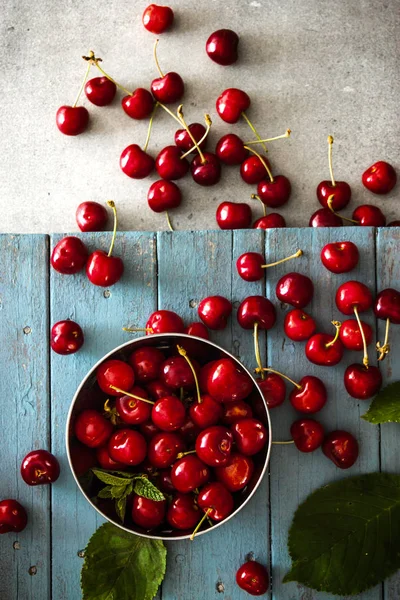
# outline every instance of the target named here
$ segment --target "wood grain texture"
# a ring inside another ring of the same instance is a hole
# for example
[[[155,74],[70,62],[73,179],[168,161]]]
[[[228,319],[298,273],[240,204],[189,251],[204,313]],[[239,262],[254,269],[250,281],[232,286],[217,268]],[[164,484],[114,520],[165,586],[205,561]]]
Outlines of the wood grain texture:
[[[0,536],[0,599],[5,600],[26,600],[46,599],[50,597],[50,487],[31,487],[24,483],[20,475],[20,464],[25,455],[33,449],[50,449],[48,380],[49,374],[48,325],[48,240],[46,236],[0,235],[0,363],[1,367],[0,388],[1,407],[0,414],[1,446],[0,475],[0,499],[13,498],[19,500],[28,513],[28,527],[19,534],[8,534]]]

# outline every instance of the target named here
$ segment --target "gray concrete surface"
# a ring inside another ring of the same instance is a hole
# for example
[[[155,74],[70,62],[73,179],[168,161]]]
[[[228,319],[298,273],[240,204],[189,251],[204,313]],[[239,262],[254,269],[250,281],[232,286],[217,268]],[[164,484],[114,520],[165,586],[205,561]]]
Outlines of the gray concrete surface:
[[[276,142],[269,151],[275,172],[289,175],[293,186],[292,199],[281,211],[290,226],[307,225],[310,214],[319,207],[314,190],[320,179],[328,177],[326,134],[335,135],[334,162],[336,178],[348,180],[353,189],[353,200],[347,214],[359,203],[370,202],[379,205],[390,218],[400,218],[399,186],[387,197],[374,196],[363,189],[359,180],[364,169],[378,159],[388,160],[399,169],[399,129],[400,81],[399,72],[400,2],[395,0],[242,0],[172,1],[176,16],[175,30],[160,37],[159,57],[163,70],[177,70],[186,81],[185,111],[189,121],[200,120],[205,110],[213,116],[212,146],[221,135],[231,130],[251,140],[245,123],[228,127],[215,113],[215,99],[224,88],[236,86],[245,89],[253,99],[249,115],[264,135],[279,135],[289,126],[293,132],[291,140]],[[61,4],[50,0],[5,0],[0,9],[1,137],[0,178],[1,232],[41,232],[75,230],[75,207],[84,200],[104,201],[111,197],[118,203],[121,229],[165,229],[164,218],[149,211],[145,193],[155,177],[142,181],[132,181],[119,170],[119,154],[128,143],[144,143],[147,123],[129,120],[117,101],[107,109],[88,106],[92,117],[90,129],[83,135],[71,139],[60,134],[55,125],[55,112],[60,105],[73,103],[85,66],[80,56],[92,48],[104,61],[102,66],[127,87],[148,87],[156,72],[152,56],[154,37],[141,26],[141,15],[147,1],[64,0]],[[188,177],[181,182],[185,202],[172,216],[176,228],[215,228],[215,208],[221,200],[247,201],[253,189],[241,182],[237,168],[226,168],[220,185],[202,189]],[[220,67],[209,60],[203,47],[211,31],[223,27],[233,28],[241,36],[240,61],[233,67]],[[149,150],[155,155],[166,143],[172,143],[175,124],[167,115],[158,114]],[[261,214],[256,205],[254,215]]]

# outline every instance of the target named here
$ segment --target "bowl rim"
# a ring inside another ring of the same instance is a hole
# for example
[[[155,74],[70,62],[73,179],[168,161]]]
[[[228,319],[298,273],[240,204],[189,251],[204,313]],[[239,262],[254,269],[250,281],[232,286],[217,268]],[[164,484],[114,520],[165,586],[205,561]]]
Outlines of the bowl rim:
[[[71,459],[69,438],[71,417],[78,397],[87,380],[98,367],[106,360],[117,352],[122,350],[133,343],[140,342],[149,341],[149,339],[162,339],[168,337],[186,338],[190,340],[197,340],[203,343],[208,344],[221,351],[234,360],[250,377],[263,402],[267,420],[268,428],[268,446],[262,470],[254,487],[246,499],[226,518],[221,521],[217,522],[211,527],[196,533],[196,538],[212,531],[227,522],[242,510],[254,495],[265,475],[270,459],[272,443],[272,432],[271,421],[268,407],[263,394],[253,375],[241,362],[238,358],[222,347],[209,340],[195,336],[182,333],[163,333],[142,336],[127,341],[111,350],[95,363],[83,378],[74,395],[69,408],[67,416],[65,434],[66,449],[67,457],[70,469],[77,485],[84,498],[97,513],[104,519],[115,526],[131,534],[136,535],[150,539],[154,539],[166,541],[177,541],[190,539],[191,534],[165,537],[161,535],[150,534],[134,531],[115,521],[107,516],[92,502],[83,489],[73,468]]]

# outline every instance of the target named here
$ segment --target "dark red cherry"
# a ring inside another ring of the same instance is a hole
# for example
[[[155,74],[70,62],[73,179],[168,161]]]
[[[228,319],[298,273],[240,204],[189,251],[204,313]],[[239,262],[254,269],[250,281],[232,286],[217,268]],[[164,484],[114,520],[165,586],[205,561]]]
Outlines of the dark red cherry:
[[[125,469],[125,464],[114,461],[110,456],[108,449],[108,444],[97,448],[96,451],[96,458],[102,469],[109,470],[121,470]]]
[[[87,81],[84,88],[86,96],[90,102],[97,106],[105,106],[111,104],[116,94],[116,84],[105,76],[93,78]]]
[[[199,459],[195,454],[189,454],[176,461],[171,470],[171,482],[175,489],[182,493],[188,493],[205,484],[210,479],[210,471],[206,464]]]
[[[107,442],[111,435],[113,430],[112,424],[101,415],[97,410],[88,409],[81,412],[76,418],[74,426],[74,431],[76,436],[81,443],[92,448],[102,446]]]
[[[374,396],[378,392],[382,385],[382,376],[380,370],[376,367],[371,365],[367,368],[362,364],[355,363],[348,366],[344,374],[344,383],[348,394],[354,398],[362,400],[366,400]]]
[[[147,446],[146,441],[142,434],[132,429],[119,429],[110,437],[108,444],[108,449],[110,456],[114,461],[122,463],[129,466],[134,466],[143,462],[146,457],[147,451]]]
[[[223,408],[221,404],[217,402],[208,394],[203,394],[201,397],[201,402],[196,401],[190,406],[189,413],[190,416],[195,425],[200,429],[204,429],[217,424],[223,416]]]
[[[22,478],[28,485],[33,486],[53,483],[58,479],[60,472],[60,466],[56,456],[45,450],[34,450],[27,454],[23,460],[20,469]]]
[[[167,512],[167,520],[170,526],[179,530],[192,530],[198,522],[201,514],[193,495],[187,494],[177,493],[172,499]]]
[[[166,396],[171,395],[171,391],[162,381],[158,380],[154,380],[147,384],[146,389],[150,396],[152,398],[156,400],[162,398]]]
[[[232,511],[234,507],[234,502],[231,493],[219,482],[214,482],[207,484],[201,489],[197,499],[198,505],[205,513],[209,508],[208,516],[215,521],[220,521],[226,518]]]
[[[81,106],[61,106],[56,113],[56,123],[59,131],[65,135],[72,136],[78,135],[84,132],[87,127],[89,120],[89,113],[85,107]]]
[[[191,172],[193,180],[198,184],[204,186],[212,186],[219,182],[221,175],[221,166],[218,157],[214,154],[210,152],[203,152],[204,162],[200,155],[195,156],[191,164]]]
[[[351,197],[351,189],[348,183],[343,181],[336,181],[334,186],[331,181],[325,180],[318,185],[316,192],[318,200],[323,207],[330,209],[328,205],[329,198],[331,206],[334,211],[339,211],[346,207],[350,201]]]
[[[245,203],[235,203],[226,201],[219,205],[216,212],[216,220],[220,228],[224,230],[231,229],[245,229],[250,228],[252,219],[252,214],[250,206]]]
[[[267,373],[264,379],[258,378],[256,381],[261,391],[269,409],[272,409],[284,403],[286,395],[286,385],[284,379],[277,374],[273,373]],[[228,408],[231,406],[229,403]]]
[[[339,337],[335,340],[336,336],[332,334],[318,333],[310,337],[305,348],[305,353],[308,360],[314,364],[325,366],[334,366],[340,362],[343,357],[344,349],[343,345]]]
[[[106,208],[97,202],[87,201],[79,205],[76,212],[76,221],[80,230],[84,232],[100,231],[104,229],[108,219],[108,214]]]
[[[248,150],[244,148],[244,144],[240,137],[230,132],[222,137],[217,144],[216,149],[216,155],[221,162],[227,165],[241,165],[248,155]]]
[[[379,161],[375,163],[364,172],[362,176],[362,183],[368,190],[376,194],[385,194],[390,192],[395,186],[397,179],[396,171],[394,169],[390,164],[384,161]]]
[[[359,259],[359,252],[357,247],[352,241],[345,241],[341,242],[334,242],[326,244],[321,251],[321,260],[324,266],[330,271],[337,274],[351,271],[357,266]]]
[[[339,215],[333,213],[330,209],[326,208],[321,208],[314,213],[310,218],[309,225],[311,227],[338,227],[343,226],[343,222]]]
[[[240,174],[243,180],[247,183],[251,185],[260,183],[265,177],[267,173],[264,165],[258,156],[252,155],[244,160],[241,166],[240,170]],[[262,158],[269,168],[270,166],[268,159],[264,155]]]
[[[267,569],[262,565],[254,560],[250,560],[242,565],[238,570],[236,574],[236,579],[237,585],[251,595],[258,596],[264,595],[269,590],[269,575]]]
[[[400,324],[400,292],[392,288],[388,288],[381,291],[376,298],[374,307],[374,311],[377,318],[385,320],[389,319],[390,322],[394,324]]]
[[[289,304],[297,308],[302,308],[311,302],[314,292],[314,287],[311,279],[303,274],[293,272],[285,275],[279,280],[276,286],[276,294],[278,299],[285,304]]]
[[[172,465],[176,460],[178,454],[186,449],[186,445],[184,440],[178,433],[168,432],[160,432],[152,437],[148,444],[148,459],[153,467],[164,469]]]
[[[137,120],[141,120],[150,116],[154,108],[154,100],[152,94],[146,89],[142,88],[138,88],[130,94],[124,97],[121,103],[124,112],[130,117]]]
[[[222,422],[227,425],[231,425],[240,420],[246,418],[252,418],[253,414],[251,406],[242,400],[236,400],[227,404],[223,406],[223,411]]]
[[[169,104],[174,103],[181,99],[184,93],[184,82],[178,73],[174,72],[170,72],[161,77],[154,79],[151,84],[151,90],[154,97],[157,101],[163,104]]]
[[[160,369],[160,380],[169,388],[173,390],[177,390],[181,388],[188,390],[195,387],[195,379],[191,368],[186,359],[182,356],[174,356],[165,360]],[[199,368],[195,361],[191,360],[193,366],[196,372]]]
[[[363,350],[363,342],[361,332],[357,320],[353,319],[342,321],[342,326],[340,330],[340,339],[345,348],[350,350],[357,351]],[[368,324],[363,321],[361,321],[362,326],[367,346],[371,343],[373,335],[373,330]]]
[[[184,405],[177,397],[170,395],[172,396],[167,396],[156,401],[152,409],[152,421],[157,427],[163,431],[175,431],[182,427],[185,421],[186,414]]]
[[[265,179],[259,182],[257,189],[257,194],[266,206],[274,208],[284,205],[289,199],[291,192],[291,185],[289,180],[286,176],[278,175],[273,177],[273,181]]]
[[[133,499],[132,510],[132,519],[135,524],[144,529],[153,529],[159,526],[164,521],[166,512],[166,500],[157,501],[141,496],[135,494]]]
[[[263,424],[259,420],[252,418],[242,419],[231,426],[233,437],[237,448],[243,455],[250,456],[256,454],[264,447],[268,440],[268,434]]]
[[[132,425],[138,425],[149,420],[151,415],[151,404],[125,395],[117,398],[115,405],[115,407],[119,416],[123,422]],[[147,399],[148,395],[146,391],[138,386],[135,386],[129,390],[130,394]]]
[[[186,334],[208,340],[209,338],[209,332],[207,328],[203,323],[198,322],[194,322],[185,328],[185,332]]]
[[[277,213],[271,213],[267,215],[260,218],[255,221],[252,227],[255,229],[285,228],[286,226],[286,222],[283,216]]]
[[[200,431],[198,427],[193,422],[189,415],[187,415],[183,424],[178,431],[178,432],[184,439],[188,444],[193,445]]]
[[[141,149],[139,145],[135,144],[131,144],[124,149],[120,158],[120,167],[125,174],[131,178],[136,179],[142,179],[148,176],[153,171],[155,163],[152,157]]]
[[[91,469],[96,466],[98,462],[96,456],[97,451],[81,443],[76,439],[74,439],[70,447],[70,458],[73,471],[78,478],[85,474]]]
[[[315,413],[322,409],[327,400],[327,391],[325,386],[319,378],[312,376],[305,376],[299,381],[300,388],[295,388],[290,394],[289,398],[293,407],[300,412],[309,413]]]
[[[209,394],[218,402],[232,402],[245,399],[251,392],[253,388],[253,384],[249,376],[230,358],[223,358],[213,362],[213,364],[209,371],[207,379],[207,389]]]
[[[358,457],[359,451],[358,443],[355,437],[351,433],[341,430],[337,430],[330,433],[326,436],[322,446],[323,453],[338,467],[342,469],[350,468],[356,461]]]
[[[146,325],[147,334],[172,333],[183,333],[185,328],[181,317],[175,312],[167,310],[158,310],[150,315]]]
[[[51,255],[51,264],[54,269],[60,273],[65,274],[74,274],[82,270],[86,263],[88,257],[88,253],[86,247],[80,239],[74,236],[67,236],[59,241],[54,248]]]
[[[5,499],[0,502],[0,534],[3,534],[11,532],[19,533],[26,527],[28,521],[27,514],[23,506],[17,501],[13,499]]]
[[[63,355],[73,354],[81,348],[84,342],[84,336],[81,327],[73,321],[69,320],[64,320],[56,323],[52,326],[51,333],[50,343],[52,350],[58,354]]]
[[[86,275],[92,284],[102,287],[110,287],[119,281],[123,274],[124,270],[124,265],[122,260],[120,257],[109,255],[105,252],[101,250],[95,250],[89,257],[86,266]]]
[[[232,434],[227,427],[215,425],[201,431],[196,440],[195,448],[197,456],[207,465],[213,467],[226,465],[228,463],[231,452],[233,440]]]
[[[267,330],[273,327],[276,321],[276,313],[275,308],[269,299],[262,296],[249,296],[243,300],[238,309],[237,314],[238,323],[245,329],[254,329],[254,325],[257,323],[260,328]]]
[[[172,484],[171,477],[171,469],[169,468],[164,470],[160,470],[156,481],[156,485],[160,491],[164,493],[169,495],[173,494],[176,490]]]
[[[304,341],[309,339],[316,331],[316,324],[313,318],[307,313],[301,309],[293,309],[286,314],[284,321],[284,331],[288,338],[294,341]]]
[[[165,359],[164,354],[156,348],[151,346],[146,346],[133,351],[129,357],[129,362],[134,371],[136,383],[147,383],[156,379],[159,377],[161,366]]]
[[[253,252],[246,252],[240,256],[237,260],[236,264],[238,273],[243,280],[251,282],[257,281],[263,278],[264,274],[263,265],[265,266],[265,260],[263,256],[259,253]]]
[[[360,226],[365,226],[382,227],[386,225],[386,218],[382,212],[378,207],[371,205],[366,204],[357,207],[353,212],[352,217],[353,220],[357,221]]]
[[[194,144],[186,129],[180,129],[176,131],[174,139],[176,145],[184,152],[188,151],[194,147]],[[205,148],[207,141],[206,137],[200,144],[199,142],[202,139],[206,132],[206,128],[202,124],[198,123],[192,123],[188,127],[192,136],[193,136],[200,148]]]
[[[320,423],[312,419],[301,419],[294,422],[291,427],[290,430],[291,435],[296,446],[300,451],[306,453],[315,451],[316,449],[320,447],[324,439],[324,428]]]
[[[147,421],[147,422],[140,424],[139,429],[140,431],[146,439],[147,440],[151,440],[156,434],[160,432],[160,429],[151,421]]]
[[[244,488],[250,481],[254,471],[254,464],[251,458],[243,455],[237,452],[233,452],[230,457],[228,464],[224,466],[215,468],[215,475],[218,481],[222,483],[229,492],[236,492]]]
[[[239,37],[235,32],[229,29],[221,29],[212,33],[207,40],[206,45],[206,51],[208,56],[219,65],[226,66],[230,65],[236,62],[238,58],[238,51]]]
[[[118,396],[124,395],[124,392],[118,392],[112,388],[115,387],[125,391],[129,391],[132,388],[135,381],[134,371],[130,365],[123,361],[115,359],[111,359],[102,363],[97,370],[97,381],[102,391],[109,395]]]
[[[373,304],[373,300],[371,292],[365,284],[352,280],[346,282],[339,287],[336,293],[335,299],[337,308],[345,315],[353,314],[355,306],[359,312],[363,312],[369,310]]]
[[[207,384],[208,376],[212,369],[216,361],[210,361],[201,367],[198,378],[200,390],[204,393],[208,393]]]
[[[219,115],[223,121],[232,124],[237,122],[240,118],[242,113],[248,109],[250,105],[250,97],[242,90],[235,88],[228,88],[219,96],[216,102],[216,108]]]
[[[144,11],[142,17],[142,21],[145,28],[152,33],[159,34],[167,30],[172,26],[174,18],[173,10],[170,7],[151,4]]]
[[[210,296],[203,299],[198,306],[198,314],[203,323],[210,329],[215,330],[221,330],[225,328],[227,324],[227,321],[232,311],[232,305],[230,301],[222,296]]]
[[[182,152],[176,145],[171,145],[162,149],[158,155],[155,162],[156,169],[160,177],[167,180],[176,180],[185,176],[189,169],[189,163],[185,158],[181,160]]]

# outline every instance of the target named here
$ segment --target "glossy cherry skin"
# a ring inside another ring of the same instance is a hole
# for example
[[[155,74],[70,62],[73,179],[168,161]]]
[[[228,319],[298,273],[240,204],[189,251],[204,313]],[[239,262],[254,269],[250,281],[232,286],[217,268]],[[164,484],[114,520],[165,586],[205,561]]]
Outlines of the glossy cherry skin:
[[[3,534],[11,532],[19,533],[26,527],[28,521],[27,514],[23,506],[17,501],[13,499],[5,499],[0,502],[0,534]]]
[[[293,407],[300,412],[309,413],[315,413],[322,409],[327,400],[327,391],[324,384],[319,378],[312,376],[305,376],[300,380],[299,384],[301,387],[300,389],[296,388],[290,393],[289,399]]]
[[[389,319],[392,324],[400,324],[400,292],[392,288],[386,288],[379,293],[376,298],[374,307],[374,311],[377,318],[385,320]]]
[[[224,405],[223,408],[222,422],[226,425],[231,425],[240,420],[246,418],[252,418],[253,414],[251,406],[242,400],[238,400]]]
[[[208,393],[207,383],[208,379],[208,376],[213,368],[217,361],[210,361],[201,367],[200,370],[198,377],[199,385],[200,389],[202,393]]]
[[[181,160],[182,152],[176,145],[170,145],[161,150],[156,159],[156,164],[155,162],[156,169],[160,177],[167,180],[176,180],[185,176],[189,169],[189,163],[185,158]]]
[[[224,466],[215,468],[215,475],[218,481],[222,483],[229,492],[237,492],[244,488],[249,483],[254,471],[254,464],[251,458],[236,452],[233,452],[230,457],[228,464]]]
[[[209,338],[209,332],[207,328],[203,323],[198,322],[194,322],[185,328],[185,332],[186,334],[208,340]]]
[[[115,96],[117,90],[115,83],[106,77],[102,76],[93,78],[87,81],[85,85],[85,94],[89,101],[95,105],[102,107],[111,104]]]
[[[102,469],[109,470],[122,470],[125,468],[125,464],[114,461],[110,456],[107,443],[105,446],[98,447],[96,450],[96,458]]]
[[[238,570],[236,574],[236,579],[237,585],[251,595],[260,596],[266,593],[269,588],[269,575],[267,569],[262,565],[254,560],[250,560],[242,565]]]
[[[86,247],[80,239],[74,236],[68,236],[61,239],[54,248],[51,255],[51,266],[58,272],[64,274],[74,274],[82,270],[86,263],[88,257],[88,253]]]
[[[209,509],[211,509],[207,515],[214,521],[220,521],[226,518],[232,511],[234,507],[234,502],[231,493],[219,482],[214,482],[207,484],[201,489],[197,499],[198,505],[205,513]]]
[[[132,519],[135,524],[147,530],[156,528],[164,521],[166,512],[166,500],[159,501],[155,501],[135,494],[133,499],[132,510]]]
[[[207,465],[194,454],[190,454],[184,456],[174,463],[171,469],[171,482],[175,489],[182,493],[189,493],[207,483],[210,478],[210,471]]]
[[[265,263],[265,259],[260,253],[252,252],[246,252],[240,256],[237,260],[236,264],[238,273],[242,279],[246,281],[253,282],[262,279],[265,273],[262,267]]]
[[[154,159],[148,154],[141,149],[139,145],[135,144],[131,144],[124,149],[120,157],[120,166],[123,172],[129,177],[135,179],[142,179],[148,176],[153,171],[155,164]]]
[[[232,124],[237,122],[240,118],[242,113],[248,109],[251,103],[250,98],[244,91],[236,88],[228,88],[219,96],[216,102],[216,108],[219,115],[223,121]]]
[[[189,364],[183,356],[174,356],[165,360],[160,369],[160,380],[169,388],[173,390],[177,390],[181,388],[188,390],[195,387],[195,382],[193,374]],[[198,365],[192,360],[192,364],[196,371],[198,370]]]
[[[219,65],[226,66],[233,64],[238,60],[238,51],[239,37],[235,32],[229,29],[221,29],[212,33],[207,40],[206,45],[206,51],[208,56]]]
[[[101,231],[106,225],[108,218],[108,214],[106,208],[97,202],[87,201],[79,205],[76,212],[76,221],[80,230],[84,232]]]
[[[261,391],[269,409],[272,409],[280,405],[284,402],[286,395],[286,385],[284,379],[278,375],[274,373],[266,373],[265,379],[257,378],[256,381]]]
[[[151,4],[144,11],[142,17],[142,21],[145,28],[152,33],[159,34],[167,30],[172,26],[174,18],[173,10],[170,7]]]
[[[289,180],[286,176],[278,175],[274,177],[274,182],[264,179],[258,184],[257,193],[264,204],[269,207],[275,208],[284,205],[289,199],[291,192],[291,185]]]
[[[268,330],[273,327],[276,321],[276,313],[275,308],[268,298],[261,296],[249,296],[243,300],[238,309],[237,314],[237,319],[240,326],[245,329],[253,329],[256,322],[261,329]]]
[[[372,307],[373,301],[371,292],[365,284],[352,280],[347,282],[346,282],[339,287],[336,293],[335,299],[336,305],[339,311],[346,315],[352,315],[354,311],[354,307],[356,307],[360,313],[368,310]]]
[[[245,399],[251,392],[253,388],[253,383],[247,374],[239,368],[237,364],[230,358],[222,358],[214,362],[208,373],[207,380],[207,389],[209,394],[218,402],[232,402]]]
[[[265,167],[259,158],[254,155],[252,155],[245,159],[241,165],[240,172],[241,178],[247,183],[251,185],[258,184],[263,181],[267,173]],[[269,162],[267,158],[263,156],[264,161],[269,167]]]
[[[221,166],[218,157],[214,154],[210,152],[203,152],[205,162],[202,162],[200,155],[195,156],[191,164],[191,172],[193,180],[198,184],[202,186],[212,186],[219,182],[221,175]]]
[[[130,466],[134,466],[143,462],[146,457],[147,451],[147,445],[144,436],[139,432],[132,429],[119,429],[110,437],[108,444],[108,450],[111,458],[115,461]]]
[[[65,135],[72,136],[78,135],[84,132],[87,127],[89,120],[89,113],[85,107],[81,106],[61,106],[56,113],[56,123],[59,131]]]
[[[244,144],[240,137],[232,133],[230,133],[223,136],[218,142],[216,148],[216,155],[221,162],[227,165],[241,165],[248,155],[248,150],[244,148]]]
[[[110,256],[105,252],[101,250],[96,250],[90,255],[86,264],[86,274],[91,283],[100,287],[110,287],[119,281],[123,274],[124,270],[124,265],[122,259],[116,256]]]
[[[216,214],[216,220],[219,227],[224,230],[235,229],[246,229],[251,227],[252,215],[251,209],[249,205],[245,203],[235,203],[226,201],[220,204],[217,209]]]
[[[222,296],[216,295],[218,296],[210,296],[205,298],[199,303],[198,310],[198,315],[202,321],[209,329],[216,330],[221,330],[225,328],[227,324],[227,321],[232,311],[232,305],[230,301]]]
[[[328,200],[332,195],[331,206],[334,211],[338,211],[346,207],[350,201],[351,197],[351,189],[347,182],[341,181],[336,181],[336,185],[334,187],[331,181],[325,180],[318,185],[316,192],[318,200],[322,206],[329,209]]]
[[[171,390],[161,381],[157,379],[150,382],[146,387],[149,394],[152,398],[156,400],[162,398],[166,396],[171,395]]]
[[[84,342],[84,337],[82,329],[78,324],[70,320],[64,320],[56,323],[52,326],[50,340],[51,349],[58,354],[63,355],[73,354],[81,348]]]
[[[334,334],[329,334],[319,333],[313,335],[308,341],[306,345],[305,352],[307,359],[314,364],[325,366],[334,366],[340,362],[343,357],[344,347],[339,337],[331,346],[326,346],[334,340]]]
[[[207,465],[213,467],[226,465],[228,463],[231,452],[233,440],[232,433],[224,426],[215,425],[204,430],[197,436],[195,447],[197,456]]]
[[[351,433],[341,430],[337,430],[330,433],[326,436],[322,446],[323,453],[338,467],[342,469],[350,468],[357,460],[359,452],[359,448],[357,440]]]
[[[129,357],[129,362],[134,371],[136,383],[147,383],[156,379],[159,377],[161,366],[165,359],[164,354],[157,348],[150,346],[146,346],[133,351]]]
[[[180,129],[176,131],[174,139],[176,145],[184,152],[188,151],[194,147],[194,144],[186,129]],[[192,135],[200,147],[200,148],[204,148],[207,142],[207,137],[199,143],[202,138],[206,132],[206,128],[202,124],[198,123],[194,123],[189,125],[189,130]]]
[[[154,106],[154,100],[152,94],[146,89],[142,88],[138,88],[133,91],[131,95],[128,95],[123,98],[121,104],[125,113],[130,117],[137,120],[141,120],[149,117],[153,110]]]
[[[165,310],[158,310],[151,314],[146,324],[146,329],[151,329],[151,332],[146,332],[149,333],[157,334],[160,333],[183,333],[185,328],[183,322],[181,318],[178,314],[173,311]]]
[[[316,331],[316,324],[313,318],[307,313],[301,309],[294,309],[285,314],[284,325],[284,331],[288,338],[294,341],[304,341],[309,339]]]
[[[294,442],[298,450],[305,453],[313,452],[320,447],[324,439],[324,428],[320,423],[312,419],[299,419],[293,423],[290,429],[290,432]]]
[[[176,460],[178,454],[186,449],[186,445],[184,440],[179,434],[171,432],[160,432],[152,437],[148,444],[148,459],[151,464],[152,465],[157,468],[164,469],[172,465]]]
[[[53,483],[58,479],[60,472],[60,466],[56,456],[45,450],[34,450],[27,454],[23,460],[20,469],[22,478],[28,485],[33,486]]]
[[[367,369],[364,365],[355,363],[348,366],[344,374],[344,384],[348,394],[354,398],[362,400],[366,400],[374,396],[382,386],[382,376],[380,370],[374,366],[369,366]]]
[[[343,222],[339,215],[335,214],[329,209],[325,208],[321,208],[314,213],[310,218],[309,225],[311,227],[338,227],[343,226]]]
[[[133,387],[135,380],[134,372],[131,366],[123,361],[115,359],[109,359],[100,365],[97,370],[97,382],[103,392],[113,396],[123,396],[124,394],[116,391],[109,386],[113,386],[125,391],[129,391]]]
[[[300,273],[291,272],[283,276],[278,282],[276,286],[276,296],[283,303],[292,305],[296,308],[303,308],[312,301],[314,291],[314,287],[310,278]]]
[[[217,402],[208,394],[203,394],[201,397],[201,402],[196,401],[190,406],[189,413],[190,417],[196,426],[200,429],[204,429],[217,424],[223,416],[223,408],[221,404]]]
[[[263,424],[259,420],[252,418],[239,420],[231,426],[232,433],[238,451],[247,456],[251,456],[258,453],[265,445],[268,439],[268,434]]]
[[[357,207],[353,212],[352,217],[353,220],[357,221],[359,226],[365,226],[382,227],[386,225],[386,218],[382,212],[378,207],[371,205],[366,204]]]
[[[271,213],[267,215],[260,218],[255,221],[252,227],[255,229],[285,228],[286,226],[286,222],[283,216],[277,213]]]
[[[184,424],[186,415],[185,408],[182,402],[176,396],[167,396],[156,401],[152,409],[152,421],[157,427],[163,431],[176,431]]]
[[[335,242],[326,244],[321,251],[321,260],[324,266],[330,271],[337,274],[351,271],[357,266],[359,259],[359,252],[357,247],[352,241],[345,241],[341,242]]]
[[[170,72],[162,77],[154,79],[151,84],[151,90],[154,97],[157,101],[163,104],[169,104],[177,102],[184,95],[184,82],[178,73],[174,72]]]
[[[198,522],[201,514],[193,495],[187,494],[177,493],[172,499],[167,512],[167,520],[170,526],[179,530],[192,530]]]
[[[345,348],[350,350],[357,351],[363,350],[363,342],[361,332],[358,323],[356,319],[349,319],[342,322],[342,326],[340,330],[339,336],[342,343]],[[373,329],[366,323],[362,321],[361,322],[367,346],[371,343],[373,335]]]
[[[397,179],[396,171],[394,169],[390,164],[384,161],[379,161],[375,163],[364,172],[362,176],[362,184],[370,191],[378,195],[389,193],[395,186]]]
[[[77,417],[74,426],[74,431],[76,436],[81,443],[91,448],[102,446],[107,442],[111,435],[113,430],[112,424],[107,420],[97,410],[88,409],[81,412]]]
[[[123,422],[132,425],[138,425],[149,420],[151,416],[151,404],[136,399],[129,396],[121,396],[116,399],[115,407],[119,416]],[[147,399],[148,395],[146,391],[138,386],[134,386],[130,391],[131,394]]]

